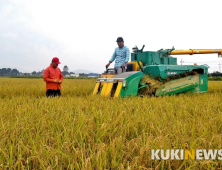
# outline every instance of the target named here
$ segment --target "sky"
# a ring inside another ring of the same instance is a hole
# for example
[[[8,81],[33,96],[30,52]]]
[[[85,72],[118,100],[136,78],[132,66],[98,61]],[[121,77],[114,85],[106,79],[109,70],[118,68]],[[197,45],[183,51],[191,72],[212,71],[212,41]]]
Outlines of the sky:
[[[116,41],[117,37],[123,37],[125,44],[132,53],[132,49],[136,44],[139,48],[145,45],[144,51],[156,51],[162,48],[167,49],[173,46],[177,49],[222,49],[221,7],[222,0],[154,0],[114,0],[110,1],[100,0],[40,0],[36,1],[32,0],[0,0],[0,68],[5,67],[17,68],[22,71],[32,72],[41,70],[48,67],[53,57],[57,57],[61,60],[60,70],[66,64],[70,71],[80,69],[88,70],[94,72],[101,73],[105,71],[105,67],[117,46]],[[219,71],[220,60],[222,65],[222,58],[218,58],[217,54],[207,54],[203,55],[189,55],[177,56],[179,65],[182,58],[185,64],[209,64],[209,72]],[[114,66],[113,62],[110,67]]]

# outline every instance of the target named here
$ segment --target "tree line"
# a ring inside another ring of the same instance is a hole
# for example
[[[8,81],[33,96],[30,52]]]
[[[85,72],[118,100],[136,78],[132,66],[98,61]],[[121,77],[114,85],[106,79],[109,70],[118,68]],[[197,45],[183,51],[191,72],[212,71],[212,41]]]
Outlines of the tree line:
[[[20,72],[16,69],[7,68],[4,68],[0,69],[0,76],[16,76],[20,75]]]
[[[28,75],[27,76],[33,75],[31,76],[42,76],[44,72],[44,69],[40,71],[34,71],[30,73],[23,73],[18,71],[20,70],[8,68],[1,68],[0,71],[0,76],[22,76],[20,75],[24,76]],[[71,74],[67,71],[69,71],[68,65],[67,67],[66,64],[63,68],[63,72],[62,70],[63,75]],[[72,71],[71,73],[73,74]]]

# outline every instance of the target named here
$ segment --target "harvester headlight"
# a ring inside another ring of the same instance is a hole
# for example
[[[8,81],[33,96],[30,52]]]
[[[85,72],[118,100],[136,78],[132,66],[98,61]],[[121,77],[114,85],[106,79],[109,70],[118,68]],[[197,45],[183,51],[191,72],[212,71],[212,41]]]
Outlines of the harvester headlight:
[[[125,89],[126,85],[126,80],[123,80],[123,83],[122,85]]]

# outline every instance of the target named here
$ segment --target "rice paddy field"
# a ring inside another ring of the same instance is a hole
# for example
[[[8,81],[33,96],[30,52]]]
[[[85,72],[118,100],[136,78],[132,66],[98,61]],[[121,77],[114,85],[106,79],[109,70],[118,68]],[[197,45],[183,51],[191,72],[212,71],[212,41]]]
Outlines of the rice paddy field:
[[[222,149],[222,81],[210,81],[208,93],[202,94],[182,94],[174,96],[158,97],[133,97],[121,99],[116,99],[99,96],[93,96],[92,93],[95,83],[95,79],[65,79],[62,85],[62,97],[58,98],[45,98],[45,84],[42,79],[4,78],[0,78],[0,169],[57,169],[106,170],[115,169],[125,170],[144,169],[220,169],[222,162],[219,160],[194,160],[190,159],[184,160],[151,160],[151,149]]]

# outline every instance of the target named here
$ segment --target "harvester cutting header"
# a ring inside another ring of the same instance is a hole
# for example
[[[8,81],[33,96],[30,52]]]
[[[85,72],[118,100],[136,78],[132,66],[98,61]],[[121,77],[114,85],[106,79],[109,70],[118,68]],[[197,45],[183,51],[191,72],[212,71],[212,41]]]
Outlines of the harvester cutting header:
[[[191,55],[196,54],[208,54],[217,53],[218,57],[222,57],[222,49],[204,50],[193,49],[187,50],[175,50],[175,48],[169,49],[161,49],[157,51],[143,51],[145,45],[139,50],[136,45],[133,49],[133,53],[131,53],[131,62],[127,63],[127,71],[119,74],[115,73],[114,69],[108,69],[102,74],[101,78],[98,78],[93,93],[94,95],[98,95],[98,94],[106,96],[116,97],[139,96],[143,95],[158,96],[171,95],[181,93],[202,93],[207,92],[208,86],[208,65],[177,65],[177,58],[171,56],[174,55],[183,55],[187,54]]]

